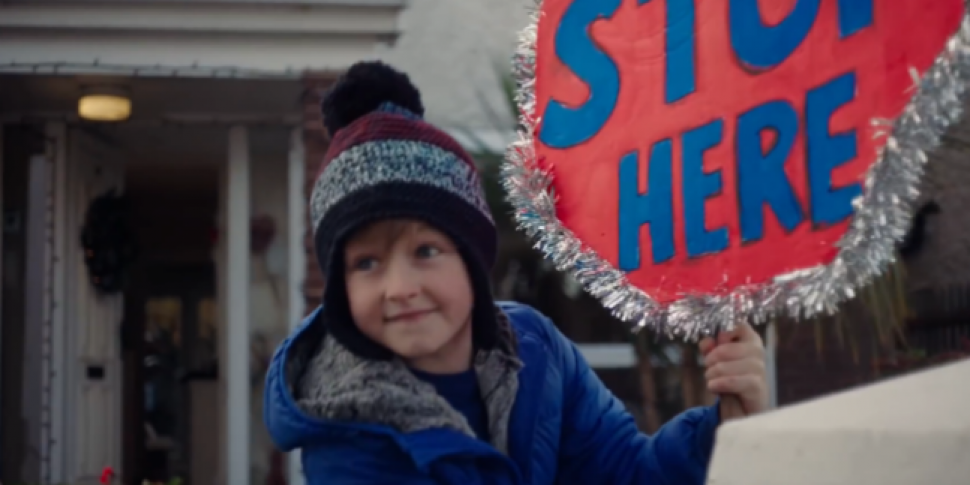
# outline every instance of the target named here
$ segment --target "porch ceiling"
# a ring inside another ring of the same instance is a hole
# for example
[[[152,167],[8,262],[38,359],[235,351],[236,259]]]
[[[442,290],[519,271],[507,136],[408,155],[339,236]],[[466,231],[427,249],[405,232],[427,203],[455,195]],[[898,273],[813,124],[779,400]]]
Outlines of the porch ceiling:
[[[11,117],[49,118],[54,117],[75,117],[78,100],[86,87],[101,85],[115,85],[128,89],[133,105],[132,122],[199,122],[218,118],[269,122],[286,120],[290,123],[297,123],[302,113],[302,83],[296,80],[288,80],[169,78],[146,77],[38,75],[0,75],[0,114],[9,121]]]
[[[158,167],[167,168],[190,167],[221,167],[228,157],[228,126],[153,126],[124,124],[112,125],[85,124],[80,127],[99,140],[124,153],[127,167]],[[285,170],[287,161],[290,130],[282,126],[252,126],[249,131],[250,155],[251,159],[269,159],[279,164],[281,170]]]
[[[129,78],[100,76],[44,76],[0,75],[0,121],[11,123],[38,121],[63,121],[78,125],[104,142],[123,150],[133,164],[219,164],[225,159],[228,140],[227,128],[235,123],[249,126],[252,156],[287,157],[289,131],[302,123],[303,111],[302,97],[303,84],[295,80]],[[129,90],[133,108],[131,120],[121,123],[83,123],[76,115],[77,102],[86,85],[117,84]]]

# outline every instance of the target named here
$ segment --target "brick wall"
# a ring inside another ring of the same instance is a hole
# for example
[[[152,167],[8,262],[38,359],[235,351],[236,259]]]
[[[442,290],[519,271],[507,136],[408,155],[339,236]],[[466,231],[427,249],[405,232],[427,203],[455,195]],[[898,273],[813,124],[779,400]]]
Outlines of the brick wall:
[[[817,325],[813,322],[779,322],[778,327],[778,345],[776,353],[777,391],[778,405],[784,405],[817,397],[872,382],[878,378],[873,365],[878,340],[874,334],[874,326],[868,318],[862,317],[853,318],[848,311],[839,323],[834,320],[824,320]]]
[[[304,78],[304,123],[303,130],[306,167],[305,188],[305,196],[308,198],[316,178],[319,168],[329,144],[329,139],[322,124],[322,117],[320,111],[321,93],[334,81],[335,77],[331,75],[309,75]],[[311,228],[305,233],[305,242],[307,267],[304,288],[308,310],[315,308],[320,304],[324,285],[314,249],[312,229],[308,220],[307,228]],[[309,219],[309,210],[306,215]]]

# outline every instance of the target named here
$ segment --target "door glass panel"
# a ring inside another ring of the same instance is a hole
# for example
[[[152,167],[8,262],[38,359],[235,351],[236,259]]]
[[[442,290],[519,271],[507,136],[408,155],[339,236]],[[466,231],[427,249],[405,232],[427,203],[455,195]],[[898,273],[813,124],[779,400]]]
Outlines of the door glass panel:
[[[181,423],[181,387],[178,380],[179,373],[183,307],[181,298],[172,297],[149,298],[146,303],[145,350],[143,364],[144,370],[145,444],[148,472],[148,477],[168,476],[179,467],[180,449],[178,437]]]
[[[202,370],[216,368],[218,364],[218,346],[217,305],[214,298],[203,298],[197,306],[197,318],[196,341],[192,352],[192,362],[194,368]]]

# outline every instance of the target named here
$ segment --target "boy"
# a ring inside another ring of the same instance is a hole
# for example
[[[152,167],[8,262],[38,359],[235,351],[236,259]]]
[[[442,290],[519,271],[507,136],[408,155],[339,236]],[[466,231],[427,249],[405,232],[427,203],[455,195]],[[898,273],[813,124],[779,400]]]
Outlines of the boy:
[[[450,136],[421,120],[423,109],[419,95],[406,76],[379,62],[356,63],[336,84],[323,103],[324,123],[333,138],[310,200],[316,250],[327,283],[322,304],[278,350],[267,376],[264,419],[276,443],[284,450],[300,448],[308,484],[495,485],[612,484],[702,485],[720,417],[718,406],[688,410],[651,437],[639,433],[631,416],[598,379],[576,349],[547,318],[525,305],[493,302],[488,273],[496,253],[496,233],[473,161]],[[738,394],[748,415],[764,409],[766,397],[762,347],[757,335],[747,326],[723,337],[720,346],[706,340],[700,348],[706,356],[708,386],[713,392]]]

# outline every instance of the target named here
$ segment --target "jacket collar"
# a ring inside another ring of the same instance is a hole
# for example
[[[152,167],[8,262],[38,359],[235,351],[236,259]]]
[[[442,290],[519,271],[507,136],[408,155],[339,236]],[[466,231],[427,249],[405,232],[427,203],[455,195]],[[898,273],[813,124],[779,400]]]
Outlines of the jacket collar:
[[[384,425],[405,434],[434,428],[447,428],[474,437],[474,433],[464,417],[439,396],[433,387],[415,377],[399,359],[376,361],[358,357],[327,334],[324,312],[319,311],[313,321],[291,342],[285,364],[285,383],[300,410],[315,418],[331,421]],[[508,317],[497,307],[496,316],[499,332],[499,344],[492,350],[478,352],[473,362],[487,412],[491,444],[503,454],[508,454],[508,425],[519,384],[518,373],[522,366],[518,353],[518,345]]]

